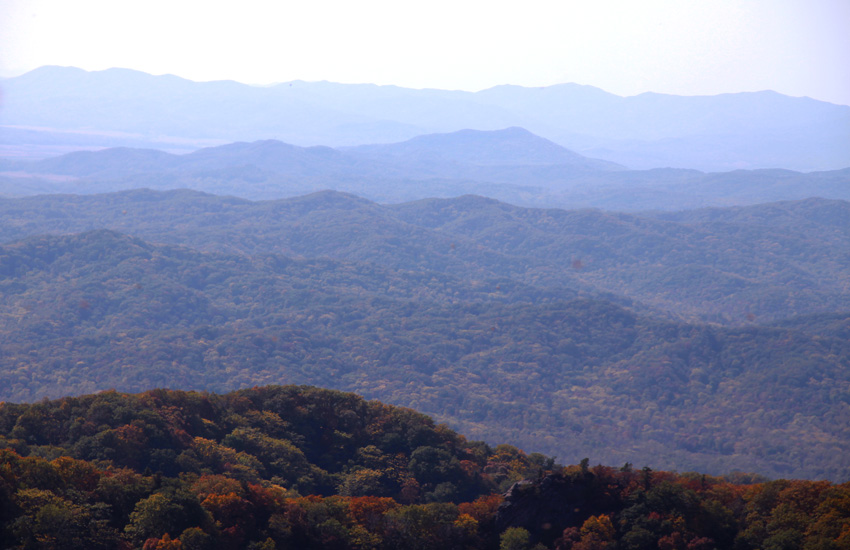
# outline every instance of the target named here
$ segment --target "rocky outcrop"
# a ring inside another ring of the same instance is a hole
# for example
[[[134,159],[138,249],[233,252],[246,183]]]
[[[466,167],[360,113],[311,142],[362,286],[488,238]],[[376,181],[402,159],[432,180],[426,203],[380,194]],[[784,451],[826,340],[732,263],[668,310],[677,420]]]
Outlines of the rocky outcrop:
[[[590,472],[576,475],[551,474],[538,481],[526,480],[515,483],[505,494],[505,500],[498,509],[495,520],[497,531],[501,532],[510,527],[522,527],[530,533],[533,541],[548,544],[560,536],[565,528],[574,526],[579,527],[594,512],[596,507],[590,499],[594,477]]]

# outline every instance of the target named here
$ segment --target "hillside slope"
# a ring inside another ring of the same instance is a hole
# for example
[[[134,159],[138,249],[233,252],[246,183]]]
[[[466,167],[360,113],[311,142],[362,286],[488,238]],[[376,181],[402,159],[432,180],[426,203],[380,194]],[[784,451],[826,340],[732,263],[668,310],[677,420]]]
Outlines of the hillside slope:
[[[224,255],[148,243],[104,230],[69,236],[36,237],[0,247],[0,355],[10,368],[0,372],[1,399],[26,400],[113,388],[131,392],[159,386],[217,391],[273,383],[318,384],[416,408],[481,439],[513,442],[573,461],[588,455],[608,463],[651,463],[667,468],[722,472],[737,468],[776,476],[850,478],[842,458],[850,451],[849,342],[838,334],[812,333],[798,328],[727,328],[662,321],[598,299],[577,298],[568,291],[542,290],[506,279],[466,279],[406,268],[316,259],[293,260],[279,255]]]
[[[134,395],[109,392],[26,405],[0,403],[0,483],[3,511],[0,517],[0,545],[7,548],[135,549],[288,548],[334,550],[494,550],[498,548],[572,549],[589,548],[803,548],[842,548],[850,531],[850,510],[846,506],[850,485],[800,481],[752,482],[753,475],[737,475],[734,481],[693,473],[681,475],[645,467],[639,471],[626,464],[620,469],[583,462],[566,468],[538,453],[528,454],[509,445],[493,447],[469,440],[422,415],[349,394],[308,387],[268,386],[219,395],[158,389]]]
[[[0,214],[6,222],[0,229],[0,243],[42,233],[74,233],[103,227],[157,242],[186,245],[209,251],[333,258],[380,265],[388,268],[442,272],[469,281],[498,278],[552,290],[567,289],[593,295],[622,296],[657,311],[683,318],[740,325],[814,313],[850,310],[850,293],[845,284],[850,277],[850,230],[842,220],[850,219],[850,203],[815,199],[727,210],[697,211],[693,214],[637,215],[595,211],[521,208],[479,197],[420,201],[392,206],[382,206],[350,195],[327,192],[278,201],[254,202],[182,191],[170,192],[136,191],[92,196],[58,196],[0,200]]]

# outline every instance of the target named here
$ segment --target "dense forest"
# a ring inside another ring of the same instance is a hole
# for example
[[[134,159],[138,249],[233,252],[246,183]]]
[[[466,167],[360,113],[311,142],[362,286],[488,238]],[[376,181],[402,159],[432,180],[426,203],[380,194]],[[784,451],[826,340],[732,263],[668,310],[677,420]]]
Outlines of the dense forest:
[[[666,472],[626,464],[619,468],[592,466],[587,459],[566,468],[545,455],[470,441],[419,413],[344,393],[311,387],[269,386],[223,394],[152,390],[136,395],[108,392],[30,404],[0,404],[0,506],[0,543],[5,548],[124,549],[360,549],[643,550],[779,549],[840,550],[850,546],[850,485],[806,481],[766,481],[743,475],[732,478]]]
[[[102,229],[77,235],[33,237],[0,247],[0,353],[7,368],[0,373],[1,399],[23,401],[104,390],[138,391],[158,387],[221,391],[277,383],[312,384],[346,390],[423,411],[477,439],[506,441],[575,462],[586,456],[609,464],[650,463],[659,468],[722,473],[737,469],[778,477],[847,480],[850,415],[850,341],[845,336],[850,317],[833,315],[782,326],[725,327],[661,319],[592,294],[548,286],[538,287],[509,278],[467,278],[445,271],[412,270],[401,253],[398,266],[318,258],[293,258],[276,254],[224,254],[150,243]],[[370,248],[369,243],[355,238],[349,245]]]
[[[794,316],[850,310],[850,202],[818,199],[736,208],[636,215],[590,210],[529,209],[472,196],[442,200],[434,199],[396,205],[379,205],[351,195],[327,192],[285,200],[256,202],[184,191],[162,192],[137,191],[89,196],[47,196],[0,200],[0,242],[6,243],[28,236],[50,233],[72,233],[106,228],[152,241],[188,246],[207,251],[260,255],[271,253],[297,257],[337,259],[409,271],[441,272],[470,282],[500,278],[542,289],[583,293],[608,299],[624,297],[658,313],[670,314],[680,319],[736,325],[761,324]]]
[[[624,98],[586,85],[498,86],[476,92],[296,81],[253,87],[230,81],[199,82],[119,68],[90,72],[70,67],[43,67],[0,83],[0,550],[850,550],[850,148],[850,107],[770,91],[681,96],[647,92]]]

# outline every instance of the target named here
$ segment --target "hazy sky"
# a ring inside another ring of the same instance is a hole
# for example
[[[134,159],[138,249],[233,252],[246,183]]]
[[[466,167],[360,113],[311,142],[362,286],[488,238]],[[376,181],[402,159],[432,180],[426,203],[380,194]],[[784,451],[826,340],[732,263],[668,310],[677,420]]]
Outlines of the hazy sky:
[[[259,84],[299,79],[392,84],[408,87],[477,90],[500,84],[537,86],[568,82],[593,85],[623,96],[649,91],[689,95],[771,89],[786,94],[850,105],[850,0],[679,0],[585,1],[413,0],[239,0],[0,0],[0,75],[13,76],[42,65],[67,65],[92,70],[123,66],[155,74],[171,73],[194,80],[228,79]]]

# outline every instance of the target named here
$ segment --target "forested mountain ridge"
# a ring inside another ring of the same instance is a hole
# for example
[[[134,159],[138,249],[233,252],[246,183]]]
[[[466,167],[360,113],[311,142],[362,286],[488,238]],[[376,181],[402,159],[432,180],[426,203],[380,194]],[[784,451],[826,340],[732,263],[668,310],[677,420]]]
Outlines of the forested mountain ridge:
[[[9,367],[2,372],[3,399],[26,400],[112,388],[133,392],[156,386],[219,390],[281,382],[325,385],[416,408],[489,441],[509,440],[560,457],[593,456],[608,463],[649,462],[665,467],[720,472],[738,468],[779,476],[847,479],[850,475],[840,457],[850,453],[849,342],[838,333],[811,334],[798,328],[723,328],[659,320],[592,297],[583,298],[568,290],[539,289],[507,278],[474,280],[419,270],[329,259],[293,259],[274,254],[203,253],[180,247],[156,245],[103,230],[76,235],[31,238],[0,247],[0,355]],[[330,195],[351,207],[346,196]]]
[[[768,92],[685,98],[651,93],[625,98],[574,83],[537,88],[501,86],[475,93],[296,81],[261,88],[227,81],[202,83],[120,69],[98,72],[47,66],[18,77],[0,79],[0,498],[0,549],[220,550],[850,550],[850,148],[850,107]]]
[[[0,545],[6,548],[137,549],[210,550],[214,548],[373,550],[476,550],[515,549],[554,550],[679,548],[688,550],[785,548],[841,550],[850,538],[850,485],[806,481],[753,482],[753,475],[738,475],[731,480],[693,473],[679,474],[645,468],[592,466],[587,459],[566,468],[540,453],[528,454],[509,445],[490,446],[469,440],[420,414],[353,395],[311,387],[269,386],[222,394],[153,390],[135,395],[107,392],[28,405],[0,403],[0,506]]]
[[[0,243],[42,233],[68,233],[107,228],[154,241],[191,246],[203,250],[251,254],[282,253],[290,256],[325,257],[380,265],[394,269],[438,271],[468,280],[505,278],[535,287],[620,296],[681,318],[735,324],[763,322],[811,313],[850,310],[850,294],[845,283],[850,277],[850,227],[850,202],[815,199],[732,209],[702,210],[676,214],[626,214],[587,210],[528,209],[473,196],[383,206],[350,195],[327,192],[278,201],[253,202],[184,191],[165,192],[137,191],[91,196],[50,196],[0,200]]]

